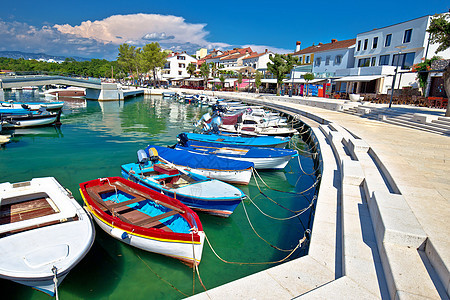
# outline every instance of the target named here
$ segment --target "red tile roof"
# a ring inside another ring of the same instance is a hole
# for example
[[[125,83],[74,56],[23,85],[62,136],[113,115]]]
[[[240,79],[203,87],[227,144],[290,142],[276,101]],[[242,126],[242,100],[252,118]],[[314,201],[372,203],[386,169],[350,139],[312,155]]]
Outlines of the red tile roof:
[[[347,48],[355,44],[356,43],[356,39],[348,39],[350,40],[336,41],[331,43],[325,44],[314,45],[306,48],[302,50],[292,53],[294,55],[306,54],[325,51],[333,50],[338,49]]]

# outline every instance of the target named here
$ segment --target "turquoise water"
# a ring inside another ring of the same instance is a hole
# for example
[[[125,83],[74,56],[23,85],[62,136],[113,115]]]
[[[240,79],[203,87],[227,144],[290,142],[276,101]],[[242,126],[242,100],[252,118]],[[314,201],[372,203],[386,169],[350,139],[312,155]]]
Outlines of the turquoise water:
[[[83,203],[77,188],[79,183],[96,178],[110,176],[120,176],[120,165],[137,161],[136,151],[145,148],[148,144],[175,145],[177,133],[193,130],[192,122],[200,118],[208,109],[156,97],[142,96],[122,102],[99,103],[94,101],[76,100],[65,100],[61,126],[18,130],[9,132],[12,136],[11,142],[0,148],[0,182],[15,182],[26,181],[36,177],[53,176],[64,186],[72,191],[78,202]],[[197,277],[193,282],[193,270],[177,260],[130,247],[112,238],[96,226],[96,240],[91,250],[81,262],[72,270],[59,287],[59,299],[178,299],[204,291]],[[244,264],[228,264],[218,259],[205,241],[202,260],[199,270],[203,284],[209,289],[273,266],[273,264],[246,264],[258,262],[276,262],[287,256],[303,236],[305,229],[311,226],[311,210],[289,220],[279,220],[264,216],[250,201],[240,204],[230,218],[225,219],[199,213],[204,230],[214,249],[221,258],[230,262],[240,262]],[[264,195],[260,193],[254,179],[246,186],[239,186],[261,210],[272,217],[285,218],[308,206],[315,192],[314,187],[304,194],[297,194],[311,187],[316,180],[315,176],[305,175],[313,172],[313,160],[301,152],[299,157],[304,173],[300,169],[298,160],[292,160],[284,171],[260,172],[261,176],[268,186],[290,193],[283,193],[266,188],[258,181]],[[50,299],[47,295],[24,286],[5,280],[0,280],[0,289],[10,299]],[[38,93],[24,92],[5,92],[5,100],[42,101]],[[297,258],[305,254],[305,247],[295,252],[289,259]],[[305,144],[298,142],[296,146],[307,149]]]

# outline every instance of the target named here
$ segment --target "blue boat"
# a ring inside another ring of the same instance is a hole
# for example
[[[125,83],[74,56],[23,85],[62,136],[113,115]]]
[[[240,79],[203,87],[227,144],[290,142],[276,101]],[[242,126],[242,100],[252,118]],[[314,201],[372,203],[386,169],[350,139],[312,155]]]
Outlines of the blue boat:
[[[150,145],[144,150],[148,156],[152,148],[156,149],[159,157],[171,163],[184,170],[197,174],[205,176],[209,178],[216,179],[230,183],[247,185],[250,181],[254,164],[250,162],[219,157],[218,156],[192,152],[179,148],[174,149],[165,147]]]
[[[264,136],[248,137],[233,136],[213,134],[184,133],[178,135],[178,141],[194,141],[207,142],[214,143],[222,145],[240,145],[252,147],[261,147],[284,148],[288,143],[291,137]]]
[[[156,149],[149,158],[144,151],[138,151],[138,163],[132,163],[126,164],[121,167],[123,177],[164,194],[180,201],[189,207],[195,210],[223,217],[229,217],[245,196],[241,190],[229,184],[176,168],[173,164],[163,162],[157,155]]]
[[[299,156],[296,150],[264,147],[253,147],[241,145],[224,145],[215,143],[195,141],[188,140],[190,141],[181,141],[176,145],[175,149],[183,149],[195,153],[199,153],[218,156],[219,157],[242,161],[253,162],[255,169],[283,169],[293,157]]]

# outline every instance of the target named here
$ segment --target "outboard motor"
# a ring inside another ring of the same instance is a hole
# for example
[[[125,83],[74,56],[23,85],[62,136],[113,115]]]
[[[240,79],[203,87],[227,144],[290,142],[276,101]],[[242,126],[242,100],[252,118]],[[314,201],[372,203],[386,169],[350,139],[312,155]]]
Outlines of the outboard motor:
[[[159,156],[157,150],[154,148],[149,148],[149,155],[148,159],[153,163],[155,163],[159,160]]]
[[[148,163],[149,159],[149,158],[146,152],[144,152],[146,151],[141,149],[137,151],[138,163],[142,166]]]
[[[184,133],[180,133],[177,138],[179,144],[184,147],[188,145],[187,144],[189,140],[186,134]]]

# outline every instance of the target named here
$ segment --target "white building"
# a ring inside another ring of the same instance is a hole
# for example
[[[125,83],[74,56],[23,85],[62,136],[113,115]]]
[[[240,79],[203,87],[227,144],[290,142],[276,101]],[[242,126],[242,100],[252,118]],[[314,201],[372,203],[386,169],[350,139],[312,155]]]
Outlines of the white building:
[[[353,68],[355,59],[354,57],[355,43],[355,39],[339,41],[333,38],[330,44],[323,44],[322,47],[317,47],[317,51],[315,52],[313,66],[312,71],[316,78],[330,78],[335,76],[337,70],[344,68]]]
[[[339,90],[351,93],[377,93],[386,94],[391,92],[396,66],[399,66],[394,89],[400,89],[407,86],[417,88],[418,84],[416,77],[416,73],[408,73],[413,64],[419,63],[425,58],[430,58],[436,55],[437,44],[433,44],[429,43],[429,35],[426,31],[430,23],[433,16],[425,16],[419,18],[358,34],[356,39],[355,54],[355,63],[353,68],[344,68],[336,71],[336,76],[343,77],[334,81],[342,83]],[[450,50],[443,51],[437,54],[445,58],[450,58]]]
[[[159,77],[165,80],[170,81],[174,81],[189,77],[191,75],[187,72],[187,68],[190,63],[196,64],[198,60],[184,52],[182,53],[172,53],[167,57],[167,61],[165,65],[161,71],[161,76]]]
[[[265,49],[267,50],[263,53],[257,54],[259,53],[253,53],[249,56],[245,57],[242,61],[244,67],[250,67],[263,73],[267,72],[267,62],[271,62],[270,57],[274,56],[274,53]]]

